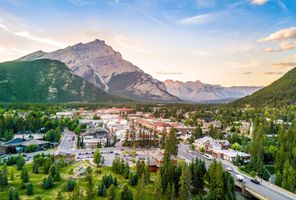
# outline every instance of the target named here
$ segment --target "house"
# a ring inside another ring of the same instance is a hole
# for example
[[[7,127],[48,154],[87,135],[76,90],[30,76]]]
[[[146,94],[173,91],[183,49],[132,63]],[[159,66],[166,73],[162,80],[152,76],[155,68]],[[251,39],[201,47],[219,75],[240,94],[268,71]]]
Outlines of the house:
[[[151,167],[152,168],[154,167],[152,166],[159,168],[163,162],[164,154],[164,150],[157,150],[153,151],[149,151],[148,154],[149,159]],[[177,160],[175,156],[171,156],[171,160],[175,165],[177,162]]]

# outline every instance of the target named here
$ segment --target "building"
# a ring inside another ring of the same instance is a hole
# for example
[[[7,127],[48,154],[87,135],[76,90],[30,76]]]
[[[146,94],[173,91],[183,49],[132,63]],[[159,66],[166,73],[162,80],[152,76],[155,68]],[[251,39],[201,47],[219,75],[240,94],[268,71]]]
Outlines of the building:
[[[214,157],[223,159],[231,162],[234,161],[237,156],[239,156],[244,160],[248,160],[250,159],[250,155],[246,153],[237,151],[230,149],[223,149],[219,150],[213,150],[212,154]]]
[[[247,160],[250,158],[250,155],[246,153],[237,151],[230,149],[230,144],[228,140],[216,140],[208,136],[195,140],[195,148],[198,149],[202,147],[205,151],[205,153],[209,154],[217,158],[219,158],[230,161],[231,162],[238,156],[240,156],[242,159]]]
[[[164,154],[164,150],[157,150],[153,151],[149,151],[148,153],[148,157],[150,162],[149,165],[151,166],[148,166],[152,169],[156,167],[159,168],[163,162]],[[177,162],[177,160],[175,156],[171,156],[171,159],[174,164],[178,163]]]
[[[107,129],[98,127],[100,128],[98,128],[90,129],[86,131],[86,132],[82,134],[83,140],[84,143],[87,148],[91,148],[92,149],[96,148],[99,143],[103,145],[104,144],[106,144],[109,137],[109,131]]]
[[[59,119],[64,118],[73,118],[73,116],[74,116],[72,112],[57,112],[55,116],[57,116],[55,117]]]
[[[38,146],[37,150],[40,150],[54,146],[49,142],[47,141],[31,139],[27,140],[23,138],[15,138],[11,140],[4,143],[0,144],[0,154],[11,153],[15,153],[24,152],[26,148],[33,145],[37,145]]]

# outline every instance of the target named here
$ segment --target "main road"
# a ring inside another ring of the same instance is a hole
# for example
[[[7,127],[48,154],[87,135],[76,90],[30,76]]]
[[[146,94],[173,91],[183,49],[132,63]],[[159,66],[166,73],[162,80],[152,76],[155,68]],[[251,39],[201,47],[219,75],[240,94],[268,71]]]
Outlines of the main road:
[[[237,175],[242,175],[245,179],[245,183],[246,187],[250,189],[264,197],[265,199],[276,200],[296,200],[296,195],[288,191],[278,187],[268,182],[264,181],[263,180],[260,184],[256,184],[252,182],[251,181],[252,177],[246,175],[238,171],[237,167],[236,167],[230,163],[223,160],[219,160],[217,161],[221,161],[223,167],[226,171],[229,168],[233,169],[230,172],[235,179],[236,174]],[[197,158],[204,160],[206,164],[206,168],[207,166],[208,168],[212,161],[207,160],[206,161],[202,155],[194,151],[190,150],[188,145],[184,145],[182,143],[179,147],[178,152],[178,156],[183,159],[189,162]]]

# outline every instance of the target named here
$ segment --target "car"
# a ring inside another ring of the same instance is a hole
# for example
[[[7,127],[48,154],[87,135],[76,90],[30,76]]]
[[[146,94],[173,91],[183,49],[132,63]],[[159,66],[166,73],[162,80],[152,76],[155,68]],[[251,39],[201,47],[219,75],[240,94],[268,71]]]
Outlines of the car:
[[[245,178],[241,175],[236,175],[235,177],[237,181],[241,182],[242,183],[246,182],[245,181]]]
[[[227,167],[226,169],[227,171],[231,171],[234,170],[230,167]]]
[[[205,159],[209,160],[213,160],[214,159],[213,156],[205,154],[204,157]]]
[[[260,184],[260,181],[256,179],[251,179],[251,183],[252,182],[256,184]]]

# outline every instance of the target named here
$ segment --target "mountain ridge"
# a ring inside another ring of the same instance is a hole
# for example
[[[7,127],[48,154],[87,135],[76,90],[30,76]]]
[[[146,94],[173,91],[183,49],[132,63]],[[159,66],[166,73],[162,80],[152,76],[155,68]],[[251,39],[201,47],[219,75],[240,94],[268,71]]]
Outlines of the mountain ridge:
[[[104,41],[97,39],[88,43],[80,43],[48,53],[42,51],[38,51],[18,59],[18,61],[27,61],[41,59],[46,59],[57,60],[62,62],[77,75],[99,88],[109,93],[129,97],[138,100],[178,102],[181,100],[180,99],[166,91],[164,83],[154,78],[150,75],[146,73],[141,69],[130,62],[123,59],[121,54],[115,51],[112,47],[107,45]],[[127,76],[129,77],[129,81],[125,81]]]
[[[203,83],[199,80],[193,81],[188,81],[184,82],[171,80],[169,79],[164,82],[168,91],[172,94],[176,96],[185,101],[198,103],[213,102],[217,103],[218,102],[225,103],[248,95],[262,88],[261,86],[234,86],[226,87],[219,85],[215,85]]]

